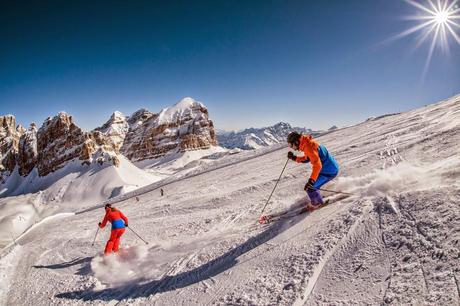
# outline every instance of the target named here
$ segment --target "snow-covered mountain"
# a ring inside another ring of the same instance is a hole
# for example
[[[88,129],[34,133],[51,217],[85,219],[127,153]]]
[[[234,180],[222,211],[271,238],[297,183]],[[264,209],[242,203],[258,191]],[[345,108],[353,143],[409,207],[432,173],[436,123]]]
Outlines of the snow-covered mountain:
[[[112,144],[109,142],[107,137],[96,131],[92,132],[85,132],[74,124],[73,117],[64,112],[62,112],[55,116],[47,118],[38,130],[33,122],[27,131],[21,127],[14,128],[15,122],[15,118],[11,115],[3,118],[4,124],[0,134],[0,141],[3,145],[2,155],[3,167],[1,170],[3,184],[7,184],[7,178],[12,174],[15,169],[22,177],[28,176],[34,168],[37,170],[37,174],[41,177],[45,176],[61,168],[65,167],[68,163],[77,159],[83,164],[89,165],[97,159],[100,164],[106,161],[117,166],[119,159]],[[11,191],[0,184],[1,195],[6,196]]]
[[[136,112],[127,118],[120,112],[116,111],[104,125],[90,132],[85,132],[74,123],[72,116],[62,111],[56,116],[47,118],[39,130],[33,122],[27,131],[20,125],[16,126],[15,116],[9,115],[0,117],[0,171],[3,183],[16,167],[20,175],[25,177],[36,167],[39,176],[45,176],[63,167],[68,163],[76,159],[80,160],[82,164],[88,165],[97,160],[101,164],[105,161],[110,162],[117,167],[119,163],[119,155],[122,154],[132,161],[139,161],[158,158],[167,154],[196,150],[209,149],[217,144],[213,124],[209,118],[207,109],[203,104],[191,98],[185,98],[173,106],[162,110],[158,115],[143,109]]]
[[[160,113],[156,114],[143,109],[136,112],[128,118],[129,129],[120,150],[122,154],[132,161],[139,161],[158,158],[170,153],[184,152],[191,150],[195,150],[208,149],[217,144],[213,123],[209,118],[207,108],[201,103],[191,98],[184,98],[173,106],[162,110]]]
[[[129,219],[129,227],[121,240],[122,249],[118,255],[103,258],[102,253],[110,230],[95,232],[103,216],[99,203],[91,208],[48,218],[11,243],[0,254],[0,300],[6,305],[94,305],[98,304],[167,305],[458,305],[460,301],[458,283],[460,276],[459,247],[460,233],[460,95],[432,105],[399,114],[378,117],[359,124],[321,135],[317,138],[336,158],[340,166],[340,175],[324,188],[350,194],[322,193],[333,203],[312,213],[298,214],[294,213],[305,205],[306,197],[303,187],[311,170],[309,165],[286,162],[288,148],[279,146],[220,157],[212,167],[204,165],[186,177],[167,180],[139,189],[114,200],[115,204]],[[265,225],[256,223],[275,184],[276,189],[263,214],[290,211],[282,219]],[[18,212],[10,222],[19,226],[26,211],[28,199],[23,196],[14,200],[25,209]],[[0,232],[7,239],[9,228],[4,226]],[[14,205],[3,206],[0,198],[0,208],[7,209]],[[131,230],[147,241],[147,246]],[[164,190],[164,196],[160,195],[159,187]]]
[[[202,103],[188,97],[183,99],[173,106],[162,110],[157,114],[144,109],[140,109],[127,118],[121,112],[115,112],[102,127],[95,129],[110,138],[120,152],[129,159],[134,162],[159,158],[165,155],[192,150],[198,150],[209,149],[217,144],[213,123],[209,118],[208,111]]]
[[[261,128],[249,128],[241,131],[233,132],[235,131],[227,132],[220,129],[217,133],[217,138],[220,146],[231,149],[238,148],[245,150],[256,149],[280,143],[285,143],[287,135],[294,130],[304,133],[311,134],[315,136],[319,135],[322,131],[314,131],[310,129],[294,127],[287,123],[280,122],[272,126]]]
[[[115,111],[111,116],[109,120],[102,126],[95,129],[95,130],[100,132],[109,138],[112,142],[115,148],[119,151],[130,128],[129,124],[125,116],[119,111]]]

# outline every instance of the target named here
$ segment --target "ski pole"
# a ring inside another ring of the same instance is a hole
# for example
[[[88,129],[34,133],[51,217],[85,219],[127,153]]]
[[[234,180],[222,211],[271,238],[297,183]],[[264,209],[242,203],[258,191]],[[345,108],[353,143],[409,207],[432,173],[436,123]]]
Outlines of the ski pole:
[[[332,190],[325,189],[319,188],[316,190],[319,190],[329,192],[342,194],[351,195],[355,195],[357,194],[344,192]]]
[[[275,190],[278,184],[285,169],[288,163],[289,159],[289,157],[286,161],[286,162],[284,166],[276,183],[266,203],[261,212],[261,216],[264,211],[271,198],[271,197]]]
[[[93,247],[98,233],[99,231],[99,225],[98,227],[93,241],[92,245]]]
[[[130,228],[132,227],[128,227],[134,234],[146,244],[148,245],[148,242],[146,241],[141,237],[132,229]]]

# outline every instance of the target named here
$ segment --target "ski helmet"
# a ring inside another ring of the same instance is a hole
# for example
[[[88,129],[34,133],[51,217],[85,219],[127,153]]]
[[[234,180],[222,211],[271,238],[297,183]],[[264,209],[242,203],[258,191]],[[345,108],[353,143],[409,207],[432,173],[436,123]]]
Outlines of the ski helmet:
[[[111,204],[109,203],[108,203],[105,205],[105,209],[110,208],[108,209],[112,208]]]
[[[298,145],[301,135],[297,132],[295,131],[291,131],[293,132],[290,132],[287,138],[287,142],[290,144],[296,144]]]

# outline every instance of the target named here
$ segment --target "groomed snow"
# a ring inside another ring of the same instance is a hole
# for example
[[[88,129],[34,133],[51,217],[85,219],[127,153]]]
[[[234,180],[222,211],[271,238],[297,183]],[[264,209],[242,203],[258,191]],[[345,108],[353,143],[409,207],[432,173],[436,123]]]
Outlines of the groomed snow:
[[[340,129],[318,138],[337,159],[341,167],[340,177],[323,188],[348,192],[355,194],[347,197],[324,192],[334,203],[313,213],[284,219],[263,226],[257,223],[260,212],[286,161],[287,147],[274,147],[271,151],[225,154],[214,162],[201,165],[187,176],[158,182],[157,188],[147,186],[137,191],[141,193],[114,204],[128,216],[130,225],[122,239],[122,252],[105,259],[101,255],[110,230],[99,231],[95,246],[91,245],[104,212],[99,205],[63,219],[51,220],[32,230],[15,242],[21,247],[12,247],[2,253],[0,272],[4,273],[0,294],[5,305],[92,305],[105,304],[116,305],[381,305],[458,305],[460,301],[459,279],[460,201],[460,96],[406,113],[376,118],[351,127]],[[275,212],[298,208],[305,204],[304,185],[310,171],[309,166],[289,162],[266,212]],[[131,230],[150,243],[146,246]],[[159,187],[164,189],[166,195],[160,196]]]

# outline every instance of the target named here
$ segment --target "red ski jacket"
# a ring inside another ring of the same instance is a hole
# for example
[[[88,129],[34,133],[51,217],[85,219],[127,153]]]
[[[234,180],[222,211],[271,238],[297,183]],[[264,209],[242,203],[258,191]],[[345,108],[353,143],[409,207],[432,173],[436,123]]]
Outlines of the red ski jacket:
[[[106,214],[100,226],[102,228],[106,227],[105,226],[109,220],[112,224],[112,230],[116,229],[123,228],[128,225],[128,218],[120,211],[115,208],[110,208],[112,209],[106,209]]]

